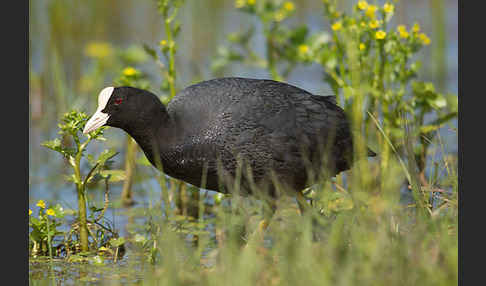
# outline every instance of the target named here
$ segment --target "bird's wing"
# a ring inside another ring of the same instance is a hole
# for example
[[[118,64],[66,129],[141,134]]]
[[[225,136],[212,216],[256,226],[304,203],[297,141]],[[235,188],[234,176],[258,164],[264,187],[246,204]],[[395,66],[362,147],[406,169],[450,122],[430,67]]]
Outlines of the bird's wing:
[[[335,104],[335,97],[308,95],[309,94],[292,93],[288,97],[299,97],[294,99],[289,98],[290,105],[283,109],[263,119],[262,124],[268,128],[269,145],[272,146],[272,156],[276,162],[281,161],[292,168],[299,168],[304,161],[297,158],[302,154],[310,160],[315,167],[320,165],[320,161],[323,155],[327,156],[327,160],[330,162],[329,168],[336,167],[336,170],[342,170],[347,169],[350,164],[350,153],[352,150],[352,138],[348,121],[343,110]]]

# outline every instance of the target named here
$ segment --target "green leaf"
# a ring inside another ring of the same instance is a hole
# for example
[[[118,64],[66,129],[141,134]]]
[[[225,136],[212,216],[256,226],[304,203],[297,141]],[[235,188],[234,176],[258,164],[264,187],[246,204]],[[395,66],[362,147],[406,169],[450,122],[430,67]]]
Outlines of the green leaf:
[[[30,234],[33,240],[36,241],[40,241],[45,237],[40,230],[39,227],[35,226],[33,226],[33,230]]]
[[[147,242],[147,238],[146,237],[142,235],[137,233],[136,235],[135,233],[134,240],[137,243],[145,244]]]
[[[87,161],[92,165],[94,166],[96,163],[94,158],[93,155],[89,154],[86,156]]]
[[[102,170],[101,172],[100,170],[100,175],[104,178],[109,177],[108,181],[111,182],[117,182],[125,180],[126,177],[125,170]]]
[[[325,65],[328,69],[332,70],[338,65],[338,61],[336,57],[334,56],[336,55],[330,55],[327,59],[325,63]]]
[[[457,112],[451,112],[441,116],[432,122],[427,125],[423,126],[420,128],[420,132],[425,134],[436,130],[440,128],[446,123],[457,116]]]
[[[71,110],[71,111],[64,114],[61,120],[64,124],[61,123],[58,125],[61,130],[61,134],[69,134],[77,138],[77,133],[82,131],[86,122],[88,121],[88,115],[82,112],[79,112],[75,110]]]
[[[60,139],[56,138],[56,139],[48,141],[41,143],[42,146],[46,147],[55,151],[59,151],[60,152],[59,150],[63,148],[61,148],[61,143]]]
[[[85,258],[79,255],[75,254],[71,255],[67,258],[68,262],[80,262],[84,260],[85,260]]]
[[[440,94],[436,94],[435,97],[428,100],[429,104],[435,109],[439,109],[443,108],[447,106],[447,102],[444,96]]]
[[[110,241],[110,245],[113,247],[119,247],[125,243],[125,239],[122,237],[115,239],[111,239]]]
[[[308,29],[307,26],[303,25],[293,30],[290,35],[289,39],[292,44],[297,45],[304,43],[308,33]]]
[[[93,263],[93,264],[98,265],[103,265],[104,263],[104,258],[101,256],[97,255],[95,256],[90,259]]]
[[[99,174],[101,173],[97,172],[93,172],[93,173],[90,177],[89,179],[88,177],[87,183],[92,184],[94,184],[104,179],[104,177]]]
[[[320,47],[324,46],[329,43],[331,39],[330,35],[326,32],[322,32],[315,35],[312,35],[309,39],[310,44],[313,49],[316,49]]]
[[[390,134],[395,138],[402,138],[404,135],[404,130],[402,128],[390,127],[389,130]]]
[[[96,163],[97,163],[101,166],[105,165],[108,160],[112,158],[118,154],[114,149],[110,149],[108,150],[104,150],[98,157],[96,161]]]
[[[51,236],[51,240],[53,236],[54,237],[56,233],[56,230],[54,229],[50,229],[48,233],[47,234],[47,235]],[[52,228],[52,225],[51,226]]]
[[[72,209],[64,209],[64,211],[63,211],[65,215],[73,215],[71,216],[77,215],[77,211]]]
[[[107,126],[103,126],[87,134],[88,138],[101,141],[106,141],[106,140],[103,136],[102,138],[104,131],[108,128],[110,128]]]
[[[41,143],[41,146],[43,146],[57,152],[61,153],[64,157],[75,156],[76,152],[77,151],[73,148],[70,148],[62,145],[61,139],[57,138],[56,139],[48,141]]]
[[[385,43],[384,48],[385,52],[388,54],[392,53],[392,52],[396,47],[396,43],[393,41],[389,41]]]
[[[417,93],[421,94],[429,92],[433,93],[435,92],[435,88],[433,84],[429,82],[414,81],[413,83],[412,81],[412,87],[414,92]]]
[[[91,205],[90,210],[92,213],[100,212],[104,209],[102,208],[97,208],[96,206],[92,206]]]
[[[65,214],[63,207],[59,204],[57,204],[53,207],[50,207],[54,210],[55,214],[55,217],[58,218],[62,218],[66,215]]]
[[[446,97],[448,109],[449,110],[452,112],[457,112],[458,110],[458,96],[457,96],[453,94],[448,94],[444,96]]]
[[[214,201],[216,205],[220,205],[224,197],[224,194],[220,193],[217,193],[214,197]]]
[[[420,133],[423,133],[424,134],[438,130],[441,126],[439,125],[425,125],[420,127]]]
[[[142,63],[146,61],[147,61],[149,53],[143,48],[142,48],[138,46],[132,46],[127,49],[122,51],[121,55],[120,55],[122,59],[125,63],[125,65],[132,65]]]
[[[74,155],[70,155],[72,156],[69,156],[69,164],[74,167],[76,166],[76,161]]]
[[[31,217],[30,222],[33,226],[34,228],[34,226],[38,226],[40,223],[39,219],[35,218],[36,217]]]

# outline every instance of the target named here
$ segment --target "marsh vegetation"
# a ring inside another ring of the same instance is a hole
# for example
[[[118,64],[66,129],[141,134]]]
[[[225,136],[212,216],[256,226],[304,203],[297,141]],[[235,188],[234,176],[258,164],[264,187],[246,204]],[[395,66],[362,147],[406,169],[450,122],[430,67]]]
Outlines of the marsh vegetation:
[[[427,4],[406,2],[238,0],[233,2],[165,0],[151,1],[30,1],[31,18],[30,81],[29,284],[85,283],[162,285],[456,285],[458,280],[457,90],[456,53],[452,65],[446,58],[451,53],[445,25],[447,1],[431,1]],[[311,210],[302,216],[293,197],[282,197],[272,221],[263,222],[265,203],[255,198],[224,195],[195,187],[167,176],[153,168],[131,138],[112,128],[102,128],[87,135],[81,133],[96,104],[99,91],[107,85],[127,85],[154,91],[166,105],[184,86],[203,80],[223,76],[259,77],[288,82],[317,94],[334,95],[352,122],[356,156],[362,158],[368,144],[379,156],[357,161],[351,170],[303,190]],[[410,9],[419,9],[431,14],[410,17]]]

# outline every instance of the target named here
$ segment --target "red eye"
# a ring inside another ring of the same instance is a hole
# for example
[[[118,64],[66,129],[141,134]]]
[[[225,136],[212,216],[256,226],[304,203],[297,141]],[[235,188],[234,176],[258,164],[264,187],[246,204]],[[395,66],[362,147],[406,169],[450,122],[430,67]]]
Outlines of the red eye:
[[[122,103],[122,98],[116,98],[115,100],[115,104],[118,105]]]

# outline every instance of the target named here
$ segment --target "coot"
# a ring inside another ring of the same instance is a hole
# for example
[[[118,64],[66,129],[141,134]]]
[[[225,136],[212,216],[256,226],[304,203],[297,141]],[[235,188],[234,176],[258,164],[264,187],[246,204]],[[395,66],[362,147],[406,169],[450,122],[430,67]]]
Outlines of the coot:
[[[274,198],[281,189],[299,192],[314,183],[322,174],[331,177],[351,167],[353,155],[353,141],[348,121],[343,110],[337,105],[333,96],[319,96],[285,83],[269,80],[231,77],[209,80],[192,85],[179,92],[165,108],[157,96],[150,92],[132,87],[107,87],[99,94],[97,110],[87,123],[83,132],[88,133],[104,125],[121,128],[136,140],[150,162],[168,175],[199,187],[205,182],[204,188],[224,193],[237,191],[242,195],[255,194],[257,189]],[[368,156],[375,156],[370,150]]]

